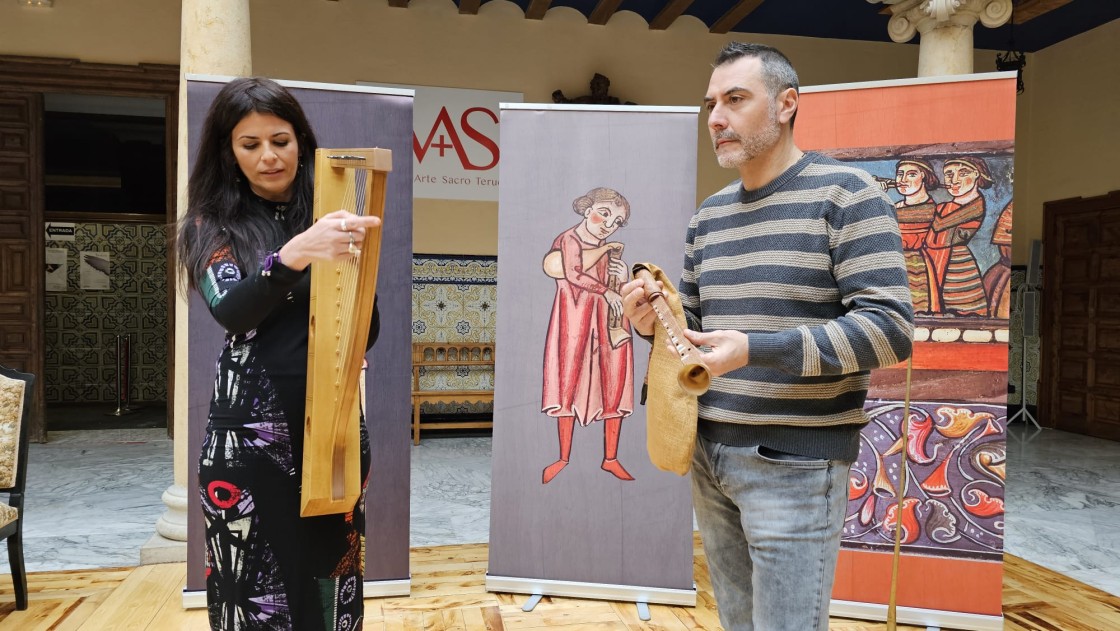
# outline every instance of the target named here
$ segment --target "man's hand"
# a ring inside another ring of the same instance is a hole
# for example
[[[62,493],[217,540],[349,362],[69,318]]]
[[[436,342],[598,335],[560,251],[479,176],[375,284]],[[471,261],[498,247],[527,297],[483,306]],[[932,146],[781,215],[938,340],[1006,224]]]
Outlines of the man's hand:
[[[647,287],[645,281],[641,279],[635,279],[626,283],[620,288],[623,310],[635,331],[644,336],[652,336],[657,321],[657,317],[649,300],[649,293],[664,291],[661,281],[656,281],[656,287]]]
[[[705,333],[684,329],[685,336],[696,347],[708,346],[711,351],[703,353],[703,359],[713,377],[720,376],[747,365],[749,360],[749,351],[748,336],[742,332],[730,330],[719,330]]]

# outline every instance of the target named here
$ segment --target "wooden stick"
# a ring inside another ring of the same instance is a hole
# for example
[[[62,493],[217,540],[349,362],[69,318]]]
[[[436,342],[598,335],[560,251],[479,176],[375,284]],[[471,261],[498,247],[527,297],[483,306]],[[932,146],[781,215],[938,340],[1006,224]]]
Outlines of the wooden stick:
[[[899,577],[899,569],[901,548],[902,512],[907,490],[907,465],[908,453],[905,445],[908,435],[913,360],[911,355],[907,363],[904,410],[900,428],[900,433],[903,443],[903,447],[900,454],[901,462],[898,501],[896,513],[896,529],[892,561],[890,589],[886,624],[888,631],[894,631],[897,627],[897,593]]]

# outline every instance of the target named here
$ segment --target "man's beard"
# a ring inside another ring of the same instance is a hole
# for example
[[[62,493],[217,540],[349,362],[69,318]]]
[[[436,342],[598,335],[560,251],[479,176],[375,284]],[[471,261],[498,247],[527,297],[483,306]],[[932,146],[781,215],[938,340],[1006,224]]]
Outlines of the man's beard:
[[[739,151],[727,153],[717,153],[717,161],[722,168],[738,168],[746,164],[774,146],[780,138],[780,126],[775,108],[771,107],[766,125],[756,133],[744,138],[729,128],[718,133],[713,140],[714,145],[724,138],[739,142]]]

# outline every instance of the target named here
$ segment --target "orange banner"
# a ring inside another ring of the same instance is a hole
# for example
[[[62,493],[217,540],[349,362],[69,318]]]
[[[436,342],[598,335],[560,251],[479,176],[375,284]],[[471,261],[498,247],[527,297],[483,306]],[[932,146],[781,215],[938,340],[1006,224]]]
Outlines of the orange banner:
[[[818,151],[868,172],[894,204],[921,342],[913,344],[913,385],[906,383],[906,362],[876,373],[866,406],[871,421],[862,433],[860,455],[851,470],[848,505],[833,599],[881,607],[889,602],[892,580],[897,580],[897,606],[941,612],[959,621],[959,615],[1000,616],[1004,535],[1004,471],[1007,419],[1005,397],[1008,350],[1009,286],[1015,119],[1015,77],[1004,74],[932,80],[920,79],[803,89],[794,134],[800,149]],[[901,556],[897,576],[891,576],[894,540],[901,530]],[[904,468],[909,482],[903,484],[900,473]]]
[[[926,83],[837,90],[806,88],[802,91],[794,132],[797,146],[803,150],[952,143],[1013,139],[1015,135],[1015,77],[948,83]]]

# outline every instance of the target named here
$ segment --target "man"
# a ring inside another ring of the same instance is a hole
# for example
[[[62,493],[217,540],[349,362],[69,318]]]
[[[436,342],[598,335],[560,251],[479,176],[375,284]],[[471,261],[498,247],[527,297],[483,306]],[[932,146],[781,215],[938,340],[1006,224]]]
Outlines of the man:
[[[898,227],[890,201],[867,173],[818,154],[802,152],[793,142],[792,129],[798,106],[798,80],[790,62],[779,51],[763,45],[731,43],[718,55],[705,99],[714,151],[721,166],[739,170],[740,179],[707,199],[690,221],[679,290],[689,326],[686,337],[697,346],[709,348],[705,358],[714,378],[710,390],[698,400],[698,439],[692,462],[693,499],[723,626],[729,631],[824,630],[846,508],[849,467],[858,455],[860,430],[868,421],[863,409],[871,369],[895,364],[910,356],[913,316]],[[624,308],[635,330],[648,337],[656,322],[641,280],[623,286]]]
[[[897,191],[904,198],[894,205],[902,239],[904,260],[906,264],[914,312],[928,315],[931,311],[931,297],[936,290],[931,285],[925,242],[935,215],[937,204],[928,191],[941,185],[931,165],[925,160],[917,158],[904,158],[897,163],[895,180]]]

